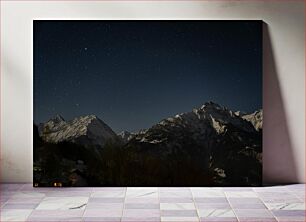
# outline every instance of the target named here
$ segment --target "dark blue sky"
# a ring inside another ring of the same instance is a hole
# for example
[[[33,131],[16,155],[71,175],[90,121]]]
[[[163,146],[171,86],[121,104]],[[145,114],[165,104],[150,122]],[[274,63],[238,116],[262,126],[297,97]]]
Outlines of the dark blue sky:
[[[34,21],[34,122],[38,123],[46,121],[56,114],[60,114],[68,120],[80,115],[95,114],[117,132],[124,130],[133,131],[149,127],[163,119],[182,112],[191,111],[193,107],[198,107],[207,101],[213,101],[234,110],[253,111],[262,107],[262,21]]]

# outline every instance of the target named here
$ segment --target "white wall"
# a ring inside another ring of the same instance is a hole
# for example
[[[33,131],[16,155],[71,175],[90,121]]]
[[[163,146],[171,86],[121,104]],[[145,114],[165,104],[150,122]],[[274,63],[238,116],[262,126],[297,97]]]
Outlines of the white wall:
[[[267,25],[265,33],[264,68],[264,181],[268,183],[279,182],[305,182],[305,84],[304,69],[305,65],[304,34],[304,1],[286,1],[188,1],[136,1],[132,2],[122,1],[98,1],[94,2],[78,1],[1,1],[1,178],[3,182],[32,182],[32,140],[33,106],[32,31],[32,19],[138,19],[142,18],[149,19],[262,19]]]

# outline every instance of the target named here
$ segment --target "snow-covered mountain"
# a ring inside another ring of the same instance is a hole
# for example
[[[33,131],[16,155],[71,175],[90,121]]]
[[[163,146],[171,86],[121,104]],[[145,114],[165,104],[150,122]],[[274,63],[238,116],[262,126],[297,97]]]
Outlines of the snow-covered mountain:
[[[90,162],[93,157],[99,156],[103,159],[96,158],[103,170],[111,170],[104,161],[110,160],[119,164],[123,163],[127,166],[132,167],[131,171],[115,171],[125,174],[119,179],[133,177],[140,185],[147,184],[152,185],[152,178],[156,186],[161,184],[166,185],[179,184],[190,181],[193,186],[212,185],[216,186],[237,185],[260,185],[262,176],[262,121],[262,110],[249,114],[241,112],[236,112],[212,102],[208,102],[199,107],[194,109],[189,112],[178,114],[163,120],[147,129],[132,133],[124,131],[117,135],[113,130],[95,115],[81,116],[69,121],[58,115],[39,126],[40,139],[47,142],[56,143],[67,141],[81,145],[95,147],[97,148],[82,150],[91,158],[83,161]],[[66,147],[66,144],[60,143],[58,147],[63,153],[58,159],[69,159],[74,150],[73,144]],[[37,139],[38,149],[45,150],[55,148],[57,144],[49,146]],[[84,156],[74,156],[72,161],[83,160]],[[36,162],[37,166],[41,166],[45,157],[41,155],[41,160]],[[117,143],[110,143],[105,149],[101,149],[109,140]],[[104,180],[109,179],[107,174],[103,174],[102,185]],[[135,173],[142,176],[141,178],[135,177]],[[113,167],[121,169],[116,163]],[[173,173],[176,169],[180,173]],[[96,179],[101,177],[100,173]]]
[[[115,132],[106,124],[96,116],[94,115],[81,116],[74,119],[70,121],[65,121],[64,118],[59,115],[57,115],[45,123],[39,125],[39,131],[40,135],[44,141],[49,142],[56,143],[60,142],[67,141],[79,144],[86,145],[103,146],[106,142],[110,140],[114,141],[118,138]]]
[[[242,115],[242,118],[252,123],[252,124],[257,131],[262,130],[263,118],[263,113],[262,109],[259,110],[254,112],[250,114],[248,114]]]
[[[235,114],[240,117],[247,114],[248,113],[246,113],[242,111],[236,111]]]
[[[151,127],[141,134],[137,134],[129,140],[126,147],[153,155],[157,155],[162,158],[170,160],[177,157],[184,158],[192,160],[194,164],[198,164],[199,168],[214,175],[216,181],[220,181],[220,184],[233,183],[233,181],[241,180],[241,184],[251,184],[256,185],[261,179],[261,155],[262,151],[261,134],[252,124],[250,119],[246,120],[232,111],[213,102],[208,102],[198,108],[193,109],[191,112],[182,113],[170,118],[165,119]],[[241,167],[242,162],[244,167]]]
[[[230,129],[234,128],[242,132],[249,133],[256,133],[256,130],[249,119],[245,119],[239,116],[234,112],[213,102],[207,102],[199,108],[195,108],[190,112],[182,113],[175,116],[163,120],[150,128],[143,133],[135,135],[135,139],[141,142],[159,143],[160,142],[166,141],[166,138],[161,138],[166,135],[161,133],[153,133],[158,130],[164,133],[177,133],[177,139],[182,138],[178,135],[183,134],[184,136],[188,132],[192,138],[190,138],[198,141],[207,140],[211,140],[213,135],[217,135],[226,133]],[[152,137],[153,139],[149,139]],[[162,137],[159,139],[157,138]]]
[[[132,136],[136,135],[127,131],[123,131],[119,133],[118,135],[119,139],[120,137],[121,139],[124,143],[126,143],[132,138],[134,137]]]

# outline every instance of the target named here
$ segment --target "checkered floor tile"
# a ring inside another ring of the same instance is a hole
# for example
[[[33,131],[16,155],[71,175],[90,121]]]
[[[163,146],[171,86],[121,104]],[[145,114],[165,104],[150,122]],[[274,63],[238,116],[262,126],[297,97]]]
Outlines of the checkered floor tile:
[[[136,187],[82,188],[33,188],[31,184],[1,184],[0,200],[1,204],[1,221],[53,221],[85,221],[92,222],[97,221],[121,222],[148,221],[152,222],[163,221],[182,221],[186,222],[201,221],[214,222],[212,221],[237,222],[300,222],[305,221],[305,185],[301,184],[282,186],[248,188],[244,187],[217,187],[182,187],[178,188]]]

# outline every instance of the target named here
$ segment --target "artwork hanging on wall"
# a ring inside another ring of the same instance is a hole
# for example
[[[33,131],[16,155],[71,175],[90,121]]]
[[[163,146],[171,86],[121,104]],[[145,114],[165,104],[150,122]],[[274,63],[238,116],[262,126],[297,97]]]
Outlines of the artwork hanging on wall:
[[[35,20],[33,24],[34,34],[34,179],[34,186],[211,186],[259,186],[262,182],[262,21],[205,21],[201,20],[151,21],[123,21],[97,20],[93,21]]]

